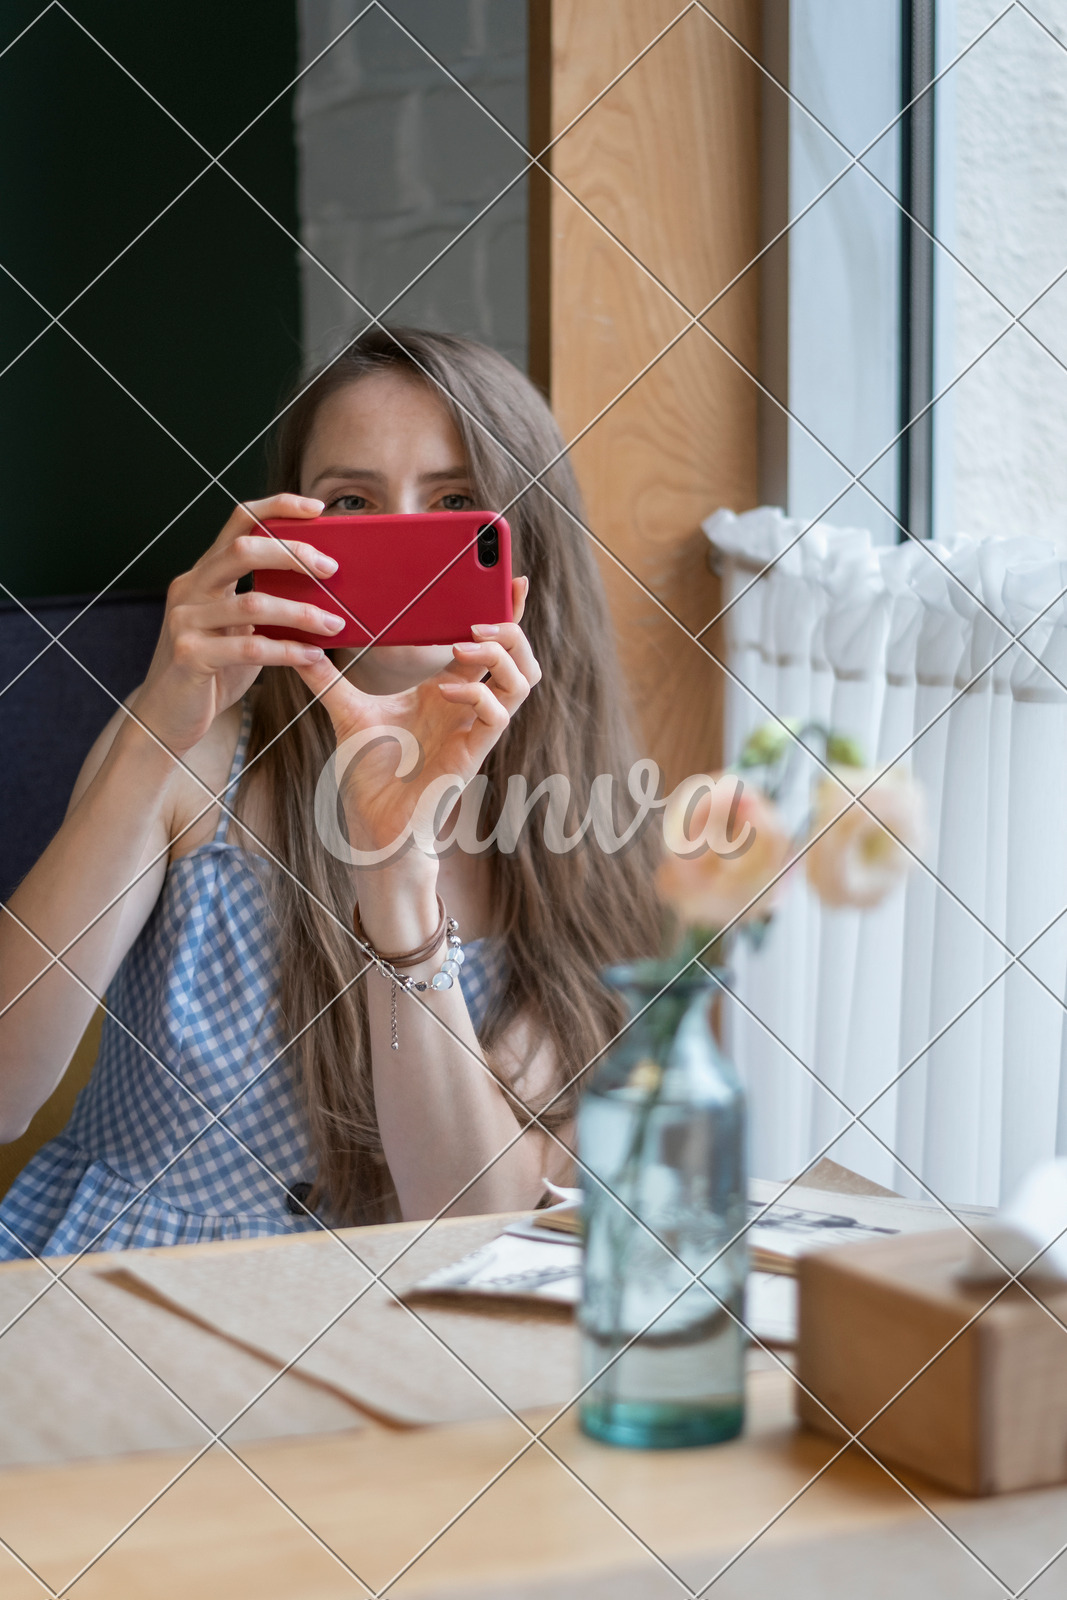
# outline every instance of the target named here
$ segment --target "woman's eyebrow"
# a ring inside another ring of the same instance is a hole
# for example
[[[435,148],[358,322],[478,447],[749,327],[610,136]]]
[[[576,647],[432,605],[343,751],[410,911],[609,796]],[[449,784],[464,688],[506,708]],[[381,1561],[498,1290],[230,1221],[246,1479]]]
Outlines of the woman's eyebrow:
[[[469,479],[470,475],[469,468],[465,465],[456,465],[444,470],[420,475],[418,482],[425,485],[448,481],[454,481],[458,479]]]
[[[344,480],[354,479],[381,485],[385,480],[385,475],[375,471],[354,466],[331,465],[319,473],[312,482],[313,487],[329,479]],[[470,476],[469,468],[463,464],[458,464],[445,469],[420,475],[418,482],[423,485],[427,485],[460,479],[467,480]]]
[[[312,482],[312,487],[328,479],[358,479],[362,481],[370,481],[380,484],[384,482],[384,475],[373,470],[352,466],[342,466],[334,465],[328,467],[318,474]]]

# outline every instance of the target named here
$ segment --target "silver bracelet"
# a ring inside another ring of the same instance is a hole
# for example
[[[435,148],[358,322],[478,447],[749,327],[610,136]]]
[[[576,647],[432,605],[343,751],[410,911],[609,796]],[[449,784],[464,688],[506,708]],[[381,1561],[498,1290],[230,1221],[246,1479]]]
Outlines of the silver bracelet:
[[[391,1050],[399,1050],[396,997],[398,988],[423,992],[429,989],[440,991],[452,988],[465,957],[456,919],[447,916],[442,902],[438,899],[441,910],[441,927],[446,941],[445,957],[439,970],[428,980],[416,980],[398,970],[398,966],[414,965],[424,960],[439,942],[440,933],[434,937],[418,950],[401,956],[390,957],[379,953],[367,940],[359,921],[358,908],[354,916],[355,929],[371,959],[380,973],[391,981]]]

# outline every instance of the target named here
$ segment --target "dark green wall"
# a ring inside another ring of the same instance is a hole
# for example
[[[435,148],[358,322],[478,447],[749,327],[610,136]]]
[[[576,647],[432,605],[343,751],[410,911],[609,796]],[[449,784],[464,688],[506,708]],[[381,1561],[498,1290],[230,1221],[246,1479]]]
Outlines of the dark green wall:
[[[221,477],[235,496],[261,492],[263,445],[248,443],[270,421],[300,364],[297,246],[256,204],[297,234],[296,182],[291,96],[287,95],[221,158],[254,199],[216,169],[196,176],[294,78],[297,46],[294,0],[152,0],[64,0],[69,10],[161,102],[162,110],[61,11],[52,10],[0,57],[0,264],[21,286],[0,272],[0,584],[21,597],[96,592],[117,578],[120,589],[159,590],[210,542],[232,503],[214,486],[182,512],[208,481],[198,462]],[[0,23],[0,50],[40,8],[39,0],[7,0]],[[84,349],[47,320],[78,297],[62,322]],[[165,114],[168,110],[207,148],[206,154]],[[138,401],[173,435],[172,439],[138,407]]]

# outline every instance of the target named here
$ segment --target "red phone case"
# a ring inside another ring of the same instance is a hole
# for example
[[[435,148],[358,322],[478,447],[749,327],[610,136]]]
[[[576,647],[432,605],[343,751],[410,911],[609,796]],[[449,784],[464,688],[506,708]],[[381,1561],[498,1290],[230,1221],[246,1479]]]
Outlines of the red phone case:
[[[334,557],[340,565],[331,578],[315,579],[300,570],[260,569],[253,574],[254,586],[258,591],[335,610],[347,618],[345,629],[336,635],[313,634],[271,625],[258,626],[258,633],[328,647],[357,647],[372,644],[447,644],[470,639],[472,624],[512,621],[510,530],[504,517],[476,510],[406,515],[325,516],[314,519],[269,519],[261,525],[281,539],[303,541]],[[490,526],[497,531],[498,559],[493,566],[482,565],[478,545],[479,531]]]

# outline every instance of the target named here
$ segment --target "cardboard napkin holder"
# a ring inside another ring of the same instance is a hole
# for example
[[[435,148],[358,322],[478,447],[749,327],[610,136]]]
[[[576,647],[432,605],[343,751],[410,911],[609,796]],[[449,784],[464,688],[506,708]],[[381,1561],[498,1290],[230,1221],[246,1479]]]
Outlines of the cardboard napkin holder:
[[[799,1260],[798,1411],[803,1423],[840,1441],[862,1429],[862,1442],[885,1464],[915,1471],[956,1492],[978,1495],[1025,1489],[1067,1481],[1067,1286],[1027,1280],[1034,1298],[1016,1284],[1005,1288],[1007,1273],[978,1287],[965,1287],[957,1280],[970,1242],[960,1229],[907,1235],[810,1254]]]

